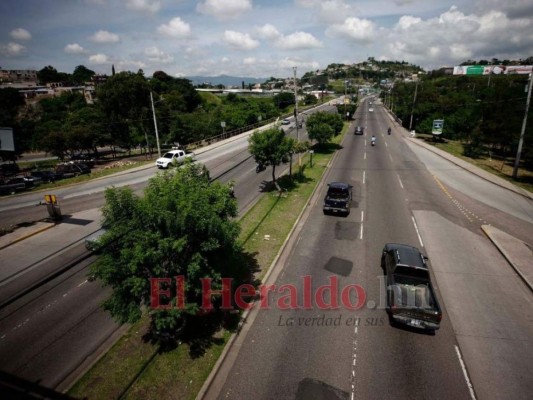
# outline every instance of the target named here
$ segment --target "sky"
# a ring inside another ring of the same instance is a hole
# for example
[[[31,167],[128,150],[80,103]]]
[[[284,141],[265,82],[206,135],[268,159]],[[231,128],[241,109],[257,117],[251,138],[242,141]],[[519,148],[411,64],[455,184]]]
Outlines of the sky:
[[[260,78],[293,76],[293,66],[299,78],[306,72],[322,69],[333,63],[351,64],[364,61],[371,57],[380,60],[405,61],[429,70],[456,65],[467,60],[524,59],[533,55],[533,0],[217,0],[0,0],[0,69],[41,69],[50,64],[60,72],[72,73],[76,66],[82,65],[98,73],[111,74],[112,64],[117,72],[143,70],[146,76],[162,70],[173,77],[226,75]]]

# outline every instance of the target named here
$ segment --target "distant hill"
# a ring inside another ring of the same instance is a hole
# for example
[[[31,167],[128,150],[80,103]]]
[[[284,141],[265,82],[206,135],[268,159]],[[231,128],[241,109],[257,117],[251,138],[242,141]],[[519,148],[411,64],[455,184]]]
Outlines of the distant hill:
[[[198,85],[204,83],[208,83],[212,85],[217,85],[221,84],[227,87],[230,86],[241,86],[243,81],[245,85],[260,83],[264,83],[269,78],[257,78],[243,77],[239,77],[224,75],[218,76],[189,76],[184,78],[191,80],[194,85]]]

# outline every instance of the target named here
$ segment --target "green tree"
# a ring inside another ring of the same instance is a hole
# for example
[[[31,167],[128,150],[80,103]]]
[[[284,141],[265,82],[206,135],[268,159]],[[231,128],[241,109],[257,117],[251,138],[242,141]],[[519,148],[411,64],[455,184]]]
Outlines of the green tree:
[[[236,201],[231,198],[229,186],[216,182],[210,182],[204,166],[190,163],[172,173],[159,174],[150,180],[143,197],[136,196],[130,188],[108,188],[105,194],[106,202],[103,208],[103,226],[107,231],[98,243],[101,256],[92,270],[94,274],[113,289],[111,296],[104,305],[119,322],[136,322],[141,316],[143,307],[151,307],[150,278],[169,278],[173,281],[176,276],[185,276],[185,308],[176,308],[176,289],[172,287],[172,295],[168,302],[173,308],[150,311],[152,333],[158,337],[175,337],[187,322],[197,317],[202,301],[201,278],[212,278],[212,289],[220,288],[221,278],[232,278],[237,286],[250,278],[250,269],[256,266],[244,252],[238,240],[240,228],[235,219],[237,212]]]
[[[84,84],[85,82],[89,82],[91,79],[95,74],[95,72],[89,69],[82,65],[78,65],[74,70],[72,77],[73,82],[79,84]]]
[[[283,92],[278,94],[273,97],[273,101],[276,106],[278,109],[282,110],[290,106],[295,104],[295,98],[294,93],[288,92]]]
[[[97,87],[97,91],[98,105],[109,123],[109,129],[110,133],[114,139],[116,145],[122,146],[128,148],[139,144],[135,137],[135,132],[145,132],[149,129],[153,130],[153,121],[148,117],[151,115],[150,92],[150,87],[144,76],[140,73],[122,72],[116,74],[108,79],[105,83]]]
[[[317,141],[321,145],[327,143],[333,137],[337,135],[342,131],[343,125],[342,117],[338,114],[334,114],[325,112],[317,112],[312,114],[307,118],[306,123],[309,138]]]
[[[288,162],[290,153],[294,151],[296,141],[292,138],[286,136],[283,130],[276,128],[272,128],[264,131],[256,131],[249,137],[249,151],[259,165],[268,166],[272,166],[272,178],[274,185],[276,181],[275,168],[283,162]]]

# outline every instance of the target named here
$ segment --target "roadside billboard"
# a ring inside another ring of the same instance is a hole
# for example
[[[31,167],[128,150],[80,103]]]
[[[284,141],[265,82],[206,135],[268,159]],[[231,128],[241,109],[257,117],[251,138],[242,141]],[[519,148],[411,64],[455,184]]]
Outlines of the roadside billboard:
[[[2,127],[4,128],[0,128],[0,151],[15,151],[14,141],[13,136],[13,132],[12,128],[8,128]]]
[[[443,130],[443,128],[444,120],[433,120],[432,134],[434,135],[438,135],[442,134]]]
[[[453,75],[491,75],[489,74],[498,75],[523,74],[530,74],[533,70],[533,66],[529,65],[520,65],[516,66],[502,65],[468,65],[466,66],[455,66],[453,70]]]

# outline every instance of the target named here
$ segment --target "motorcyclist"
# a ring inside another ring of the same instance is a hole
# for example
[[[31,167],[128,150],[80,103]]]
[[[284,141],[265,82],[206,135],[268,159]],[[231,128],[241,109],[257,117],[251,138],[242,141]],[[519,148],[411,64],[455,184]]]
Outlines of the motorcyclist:
[[[376,142],[376,137],[373,135],[372,134],[371,141],[371,145],[374,146]]]
[[[391,129],[389,126],[388,131],[388,135],[392,134],[391,133]]]

